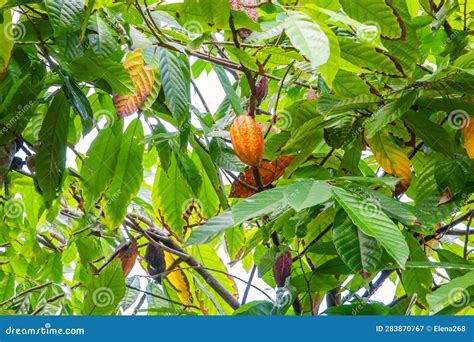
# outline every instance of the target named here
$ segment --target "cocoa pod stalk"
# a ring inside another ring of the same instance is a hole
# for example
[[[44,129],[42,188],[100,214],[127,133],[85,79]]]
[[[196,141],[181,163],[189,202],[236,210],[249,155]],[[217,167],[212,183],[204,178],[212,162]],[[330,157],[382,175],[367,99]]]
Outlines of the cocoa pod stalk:
[[[242,162],[250,166],[258,166],[263,158],[264,150],[264,141],[261,128],[251,116],[245,115],[240,115],[235,120],[230,130],[231,140],[236,154]]]
[[[278,257],[273,267],[274,278],[276,283],[277,287],[284,287],[285,285],[286,279],[290,276],[291,272],[292,261],[291,254],[288,250]]]

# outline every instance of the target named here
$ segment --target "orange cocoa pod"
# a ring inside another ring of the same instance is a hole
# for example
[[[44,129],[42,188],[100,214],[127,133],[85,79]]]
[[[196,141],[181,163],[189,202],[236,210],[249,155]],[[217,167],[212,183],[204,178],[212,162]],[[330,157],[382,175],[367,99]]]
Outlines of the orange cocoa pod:
[[[258,166],[263,158],[264,150],[264,141],[261,128],[252,117],[245,115],[240,115],[235,120],[230,130],[231,140],[236,154],[243,163],[252,166]]]

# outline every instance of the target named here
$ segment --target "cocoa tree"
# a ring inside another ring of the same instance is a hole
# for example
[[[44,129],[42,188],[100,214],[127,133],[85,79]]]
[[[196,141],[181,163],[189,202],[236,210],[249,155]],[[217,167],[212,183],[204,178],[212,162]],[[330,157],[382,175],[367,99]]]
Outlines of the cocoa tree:
[[[250,1],[234,0],[133,1],[89,0],[0,0],[0,314],[98,315],[113,314],[186,315],[316,315],[473,314],[474,295],[473,233],[474,145],[473,3],[466,0],[434,1],[372,0],[349,1],[297,0]],[[389,282],[397,289],[377,302],[372,296]]]

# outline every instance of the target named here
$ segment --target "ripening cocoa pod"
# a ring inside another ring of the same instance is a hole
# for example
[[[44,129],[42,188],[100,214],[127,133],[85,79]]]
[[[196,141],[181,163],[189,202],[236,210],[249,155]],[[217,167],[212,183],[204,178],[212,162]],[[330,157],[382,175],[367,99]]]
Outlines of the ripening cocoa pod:
[[[258,166],[263,158],[264,150],[264,141],[261,128],[251,116],[245,115],[240,115],[235,120],[230,130],[231,140],[236,154],[243,163],[252,166]]]
[[[161,284],[162,278],[163,278],[163,274],[166,270],[166,263],[164,254],[163,249],[156,246],[151,243],[149,243],[146,250],[145,259],[148,264],[147,270],[149,274],[157,283]]]
[[[265,99],[268,93],[268,81],[267,77],[263,76],[257,84],[256,87],[257,93],[256,91],[257,102],[258,104],[262,103]]]
[[[291,272],[292,260],[291,254],[288,250],[278,257],[273,267],[274,278],[277,286],[281,287],[285,286],[286,279],[290,276]]]
[[[117,255],[121,262],[123,272],[125,277],[127,277],[130,273],[136,261],[138,254],[137,249],[137,245],[133,243],[129,243],[131,244],[126,245],[119,251],[118,255]]]
[[[249,18],[255,22],[259,21],[258,20],[258,10],[256,6],[256,0],[229,0],[231,10],[241,11],[247,14]],[[245,39],[249,37],[252,32],[251,30],[244,28],[240,28],[237,32],[241,39]]]

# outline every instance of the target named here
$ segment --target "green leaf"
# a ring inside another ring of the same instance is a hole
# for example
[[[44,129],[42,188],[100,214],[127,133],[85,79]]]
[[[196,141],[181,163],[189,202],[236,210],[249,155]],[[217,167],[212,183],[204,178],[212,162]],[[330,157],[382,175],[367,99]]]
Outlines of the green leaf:
[[[185,222],[183,218],[184,205],[194,198],[182,175],[175,159],[173,156],[171,163],[167,172],[161,169],[156,173],[152,196],[153,208],[158,215],[163,217],[164,223],[174,232],[180,236],[182,235]]]
[[[292,184],[275,188],[261,192],[234,205],[230,211],[227,211],[209,220],[202,226],[193,230],[185,245],[202,244],[210,242],[223,232],[231,228],[244,222],[266,214],[273,213],[273,215],[277,215],[291,207],[298,211],[326,202],[331,196],[330,186],[327,183],[319,181],[303,181]]]
[[[390,307],[380,304],[368,304],[364,302],[355,303],[357,304],[345,305],[341,305],[329,308],[327,310],[329,315],[354,315],[375,316],[384,316],[390,314]]]
[[[321,28],[327,37],[329,41],[330,49],[330,55],[328,61],[324,64],[319,67],[319,69],[324,80],[328,87],[333,87],[333,82],[335,78],[339,68],[340,60],[340,49],[338,41],[336,36],[334,32],[326,25],[320,24]]]
[[[374,95],[359,95],[354,97],[348,98],[343,98],[337,97],[333,95],[328,95],[324,94],[319,100],[317,105],[317,109],[321,112],[325,114],[335,114],[344,113],[352,110],[359,109],[367,109],[381,101],[381,99]]]
[[[99,11],[90,17],[88,25],[88,30],[93,32],[88,35],[89,39],[92,49],[98,56],[106,58],[113,54],[117,50],[118,46],[117,42],[118,38],[118,34],[108,23],[104,17],[103,13]]]
[[[227,75],[222,67],[213,63],[213,70],[215,71],[226,94],[227,99],[228,99],[236,115],[241,115],[244,111],[241,104],[241,100],[230,82]]]
[[[2,47],[0,50],[0,81],[4,78],[10,61],[13,49],[14,43],[14,39],[13,35],[9,33],[9,29],[12,29],[12,21],[10,9],[5,11],[0,12],[0,16],[2,16],[3,20],[0,24],[0,44]]]
[[[234,313],[234,315],[239,316],[268,316],[272,315],[273,309],[274,306],[272,302],[266,301],[253,301],[249,303],[247,303],[238,308]]]
[[[363,233],[358,227],[354,225],[349,217],[343,210],[339,210],[334,218],[333,237],[334,244],[338,253],[343,261],[355,272],[363,270],[367,272],[373,272],[377,270],[377,267],[381,259],[383,250],[377,241],[377,240]]]
[[[387,251],[395,260],[399,266],[404,267],[409,255],[409,249],[403,235],[395,224],[381,211],[369,211],[363,206],[367,205],[363,198],[340,188],[334,187],[333,192],[334,196],[338,202],[344,209],[354,223],[361,229],[363,233],[376,239]]]
[[[72,62],[66,67],[70,74],[80,81],[96,83],[98,87],[106,91],[111,91],[119,95],[129,95],[135,90],[130,76],[123,65],[108,58],[99,58],[95,55],[91,53],[88,53]]]
[[[213,275],[224,288],[234,296],[238,295],[237,287],[235,281],[232,277],[227,276],[228,271],[225,265],[218,255],[216,250],[210,245],[201,245],[199,246],[193,246],[191,251],[191,255],[202,265],[207,265],[205,266],[212,270],[210,271]],[[213,296],[218,305],[222,308],[227,312],[231,312],[232,309],[229,306],[213,289],[208,288],[209,293]]]
[[[433,282],[433,278],[430,269],[415,269],[406,267],[408,268],[402,271],[401,280],[406,293],[410,297],[416,294],[422,303],[426,303],[425,297],[429,290]],[[410,261],[416,261],[427,262],[428,259],[420,246],[419,241],[410,234],[406,232],[405,236],[410,249]]]
[[[304,275],[302,274],[295,276],[291,276],[291,285],[295,287],[299,292],[326,292],[333,289],[339,285],[340,281],[333,276],[322,274],[309,273]]]
[[[2,275],[2,279],[0,282],[0,301],[3,301],[10,298],[14,295],[15,283],[15,279],[14,275],[10,274],[5,274],[1,271],[0,273]]]
[[[351,185],[347,187],[352,191],[358,194],[364,198],[370,201],[372,205],[374,205],[382,210],[390,217],[397,220],[405,225],[410,226],[418,225],[422,224],[423,214],[419,212],[416,207],[411,206],[405,203],[399,201],[378,191],[373,190],[367,187]],[[399,182],[396,178],[395,184]]]
[[[384,37],[392,39],[398,39],[403,38],[404,32],[404,27],[398,14],[394,9],[389,6],[385,0],[366,0],[362,2],[346,0],[339,0],[345,12],[351,17],[362,23],[368,25],[376,23],[381,32],[377,32]]]
[[[139,191],[143,178],[143,168],[142,164],[144,149],[142,142],[144,138],[143,128],[139,119],[136,119],[129,124],[120,143],[120,149],[117,158],[117,162],[110,186],[104,195],[107,202],[106,211],[106,217],[108,222],[112,227],[116,227],[122,223],[126,215],[128,206],[133,198]]]
[[[173,115],[180,127],[189,122],[190,116],[190,68],[187,59],[176,53],[166,49],[159,49],[159,64],[163,89],[171,111]]]
[[[428,116],[421,112],[410,111],[402,117],[403,119],[414,132],[418,138],[419,138],[424,142],[426,146],[430,147],[437,151],[446,155],[452,155],[453,151],[452,141],[448,133],[445,129],[431,121]]]
[[[196,198],[199,196],[202,185],[202,176],[199,171],[193,160],[189,156],[187,153],[180,153],[175,150],[174,156],[178,166],[184,179]]]
[[[193,230],[185,245],[190,245],[205,244],[210,242],[220,235],[223,232],[235,225],[232,215],[231,211],[226,211],[221,214],[208,220],[204,225],[198,228]]]
[[[241,64],[247,68],[256,72],[258,72],[259,68],[256,62],[256,59],[250,55],[250,54],[243,50],[239,49],[235,47],[230,46],[226,48],[226,49],[230,55],[231,55]]]
[[[221,138],[215,138],[211,140],[209,147],[209,152],[210,156],[214,162],[217,167],[229,171],[235,171],[239,172],[244,169],[244,165],[239,159],[234,152]]]
[[[242,251],[245,240],[245,230],[242,226],[238,226],[231,229],[225,231],[225,243],[226,249],[232,261],[233,261],[238,257],[240,252]]]
[[[47,206],[50,206],[60,190],[65,169],[70,106],[63,92],[59,92],[55,96],[45,117],[39,134],[39,138],[41,142],[36,159],[36,178],[45,200]]]
[[[82,164],[81,174],[84,184],[84,192],[85,208],[87,211],[91,210],[95,202],[106,189],[114,174],[117,164],[117,157],[120,150],[120,144],[122,136],[123,126],[123,121],[119,121],[113,126],[102,130],[92,144],[87,153],[87,157]]]
[[[197,34],[195,33],[201,34],[207,32],[211,32],[227,28],[229,20],[230,14],[229,2],[226,0],[185,0],[180,9],[179,10],[179,20],[183,27],[187,29],[192,33]]]
[[[436,165],[435,174],[436,183],[438,184],[439,189],[443,191],[448,190],[452,196],[460,192],[464,187],[466,183],[470,168],[470,160],[467,156],[456,154],[449,158],[445,158]]]
[[[388,124],[404,115],[416,101],[419,95],[418,91],[412,91],[407,94],[387,104],[381,109],[374,113],[366,123],[366,128],[365,132],[367,137],[371,138],[378,132]]]
[[[472,271],[460,277],[454,279],[450,282],[442,286],[438,289],[432,293],[427,295],[427,301],[431,308],[435,313],[450,305],[458,305],[459,301],[459,308],[462,305],[467,306],[469,303],[469,297],[465,298],[468,294],[467,290],[469,287],[474,285],[474,271]]]
[[[359,95],[373,95],[371,91],[372,89],[370,85],[360,77],[353,73],[348,72],[344,70],[339,70],[336,75],[333,84],[333,89],[336,95],[343,97],[355,97]]]
[[[193,148],[193,150],[197,155],[201,163],[202,167],[213,187],[216,193],[219,198],[220,203],[223,209],[228,209],[229,206],[226,195],[222,191],[221,185],[220,181],[218,171],[209,154],[205,151],[203,147],[194,140],[191,140],[191,144]]]
[[[325,202],[332,198],[332,187],[325,182],[321,181],[311,181],[313,182],[302,181],[284,187],[284,192],[286,203],[298,212],[303,210]]]
[[[136,290],[127,287],[123,298],[120,303],[120,307],[124,310],[128,310],[135,303],[138,298],[140,294],[140,292]],[[126,279],[126,284],[127,286],[131,286],[135,288],[140,288],[140,279],[137,275]]]
[[[310,17],[301,13],[291,11],[285,21],[285,31],[294,47],[298,49],[301,53],[309,59],[313,68],[320,66],[328,62],[330,55],[330,46],[329,39],[321,28],[321,26],[312,21]]]
[[[278,112],[278,116],[277,127],[283,130],[290,130],[295,128],[299,128],[308,121],[322,115],[317,109],[318,101],[314,100],[301,100],[303,101],[298,101],[283,109]]]
[[[402,76],[403,74],[392,59],[380,50],[366,43],[357,43],[351,39],[343,38],[339,38],[339,43],[341,50],[341,57],[353,64],[362,68],[390,76]]]
[[[74,112],[79,115],[82,121],[84,130],[84,134],[88,133],[92,127],[93,112],[92,111],[91,106],[86,96],[82,90],[79,86],[69,75],[65,74],[60,69],[59,74],[64,84],[63,90]]]
[[[44,2],[51,22],[56,32],[65,31],[73,31],[78,30],[81,28],[83,12],[84,12],[84,0],[45,0]]]
[[[85,285],[84,304],[82,311],[82,315],[110,315],[116,313],[118,305],[125,294],[125,281],[119,261],[117,260],[110,264],[96,276],[94,275],[89,278]]]
[[[474,265],[468,263],[464,263],[442,262],[420,261],[409,261],[405,264],[407,268],[441,268],[445,269],[466,270],[474,270]]]

